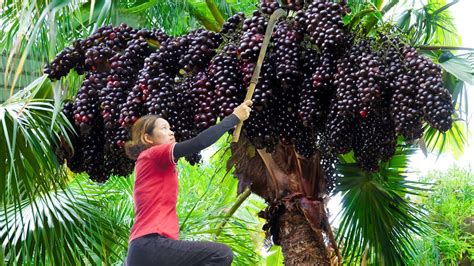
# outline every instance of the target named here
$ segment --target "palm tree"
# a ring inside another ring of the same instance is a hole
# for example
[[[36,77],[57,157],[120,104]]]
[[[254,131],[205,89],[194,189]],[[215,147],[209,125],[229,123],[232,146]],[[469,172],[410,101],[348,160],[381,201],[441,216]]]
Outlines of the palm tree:
[[[458,120],[449,132],[442,134],[426,125],[424,137],[417,145],[404,145],[400,142],[395,156],[388,162],[380,165],[381,170],[373,174],[364,173],[357,168],[352,154],[341,156],[338,168],[341,175],[336,191],[342,193],[342,204],[341,223],[337,234],[338,244],[334,239],[324,204],[326,198],[321,170],[321,159],[317,156],[309,160],[301,159],[290,147],[278,146],[275,153],[269,154],[261,150],[249,152],[253,147],[247,140],[243,139],[233,147],[233,156],[230,162],[235,164],[235,174],[243,183],[252,184],[252,191],[266,199],[269,204],[266,213],[269,227],[276,226],[287,265],[307,264],[312,265],[327,265],[336,261],[338,245],[343,247],[342,257],[349,263],[354,262],[365,263],[370,262],[391,265],[403,264],[415,251],[411,235],[420,235],[429,231],[428,225],[423,222],[423,214],[410,202],[408,195],[418,195],[426,184],[414,182],[407,180],[408,159],[410,154],[419,149],[442,152],[449,148],[461,151],[465,141],[462,118],[466,116],[464,107],[455,88],[462,89],[463,81],[472,84],[472,64],[460,59],[467,58],[473,54],[456,57],[447,50],[458,49],[459,40],[449,15],[444,11],[454,3],[448,4],[429,2],[421,8],[409,7],[402,11],[396,24],[398,29],[413,36],[410,40],[412,45],[425,52],[445,68],[446,85],[453,95],[458,109]],[[390,9],[397,6],[398,1],[364,3],[355,1],[351,5],[353,13],[347,19],[349,25],[356,27],[369,36],[381,31],[392,21],[389,16]],[[462,62],[455,68],[446,67],[446,63],[453,58]],[[326,246],[336,251],[327,253]],[[464,71],[460,66],[465,63]]]
[[[83,178],[70,173],[58,163],[51,148],[54,141],[66,141],[71,128],[60,112],[61,99],[74,95],[82,78],[74,73],[55,85],[40,77],[41,69],[36,69],[37,80],[0,105],[2,149],[8,152],[2,159],[7,163],[0,166],[1,185],[2,219],[1,241],[10,245],[2,246],[9,262],[61,264],[83,262],[80,258],[85,257],[88,262],[119,262],[125,248],[131,212],[130,198],[121,198],[117,191],[131,191],[131,179],[113,179],[108,190],[91,184]],[[470,64],[465,59],[473,54],[454,55],[449,52],[460,44],[447,9],[457,1],[447,4],[442,1],[429,1],[421,7],[401,5],[398,0],[374,1],[348,1],[353,11],[347,19],[350,25],[359,25],[368,36],[382,29],[389,23],[395,23],[403,33],[410,33],[412,43],[442,65],[445,70],[445,86],[451,91],[458,110],[457,115],[459,119],[448,133],[442,134],[427,126],[423,141],[418,145],[400,146],[395,157],[382,166],[380,172],[369,175],[357,169],[351,155],[342,157],[339,168],[342,176],[337,189],[343,196],[343,212],[337,236],[339,245],[343,247],[343,255],[347,260],[360,261],[374,260],[392,264],[402,263],[413,250],[409,234],[427,231],[422,221],[422,215],[407,198],[407,194],[416,194],[422,184],[414,184],[406,180],[405,172],[409,154],[420,147],[428,151],[462,150],[464,143],[463,119],[466,111],[464,82],[473,83],[472,60]],[[240,10],[251,11],[256,1],[183,1],[76,1],[30,2],[6,1],[2,3],[1,54],[6,57],[3,77],[5,86],[12,92],[24,76],[29,60],[44,63],[75,39],[87,36],[101,25],[125,22],[135,27],[160,28],[175,36],[200,25],[212,30],[219,30],[224,18]],[[299,158],[291,151],[282,149],[274,156],[255,150],[255,156],[248,157],[246,140],[242,139],[238,145],[232,147],[233,154],[229,161],[235,163],[235,172],[241,179],[262,185],[252,187],[252,191],[273,204],[278,198],[278,191],[288,185],[280,180],[289,180],[298,185],[311,173],[316,181],[319,177],[319,160],[305,161]],[[286,212],[280,220],[282,231],[280,239],[286,262],[302,262],[329,261],[323,235],[332,236],[324,205],[325,196],[321,201],[304,202],[319,212],[305,212],[305,204]],[[283,166],[277,161],[278,156],[290,157],[292,163]],[[321,189],[315,181],[305,188],[316,194]],[[224,224],[228,215],[216,218],[216,224]],[[184,218],[181,231],[185,231],[191,218]],[[247,172],[250,166],[261,170],[257,174]],[[193,212],[199,207],[192,207],[189,215],[179,217],[194,217]],[[103,210],[117,210],[104,217]],[[196,231],[202,231],[202,216],[201,222]],[[300,242],[298,249],[289,248]],[[227,157],[223,157],[219,165],[223,165]],[[296,198],[287,198],[288,203]],[[332,248],[337,249],[333,241]],[[51,249],[53,243],[57,249]]]

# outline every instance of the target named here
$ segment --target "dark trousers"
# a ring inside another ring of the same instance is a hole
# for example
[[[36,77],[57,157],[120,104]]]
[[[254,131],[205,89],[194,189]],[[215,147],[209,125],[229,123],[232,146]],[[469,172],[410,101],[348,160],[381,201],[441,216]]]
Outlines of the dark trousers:
[[[230,265],[233,259],[233,254],[230,248],[223,244],[210,242],[182,241],[168,238],[155,233],[146,235],[132,240],[129,246],[128,253],[125,266],[144,266],[161,265],[165,266],[192,265]]]

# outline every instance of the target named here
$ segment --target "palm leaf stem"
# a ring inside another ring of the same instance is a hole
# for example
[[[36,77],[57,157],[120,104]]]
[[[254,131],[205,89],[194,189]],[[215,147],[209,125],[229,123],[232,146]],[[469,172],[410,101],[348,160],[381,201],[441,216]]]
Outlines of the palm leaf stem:
[[[447,4],[437,10],[432,13],[432,16],[435,16],[440,13],[457,3],[460,1],[458,0],[453,0],[453,2]]]
[[[224,215],[223,220],[217,227],[215,233],[215,238],[217,238],[220,234],[221,233],[223,228],[231,217],[245,201],[251,194],[251,190],[248,186],[243,193],[239,195],[239,196],[229,211]]]
[[[225,21],[222,15],[217,6],[214,2],[210,0],[206,0],[206,3],[211,13],[216,21],[218,22],[220,28],[225,22]]]

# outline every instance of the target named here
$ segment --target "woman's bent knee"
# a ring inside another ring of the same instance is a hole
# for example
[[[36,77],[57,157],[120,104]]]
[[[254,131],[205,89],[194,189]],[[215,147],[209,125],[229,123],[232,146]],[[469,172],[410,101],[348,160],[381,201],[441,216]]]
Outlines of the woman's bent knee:
[[[221,258],[222,264],[223,265],[230,265],[233,260],[233,255],[234,257],[232,250],[227,246],[223,244],[221,244],[219,250],[219,257]]]
[[[227,260],[225,261],[228,261],[229,265],[230,265],[230,264],[233,260],[233,255],[234,257],[232,250],[228,247],[226,245],[225,249],[225,253],[224,253]]]

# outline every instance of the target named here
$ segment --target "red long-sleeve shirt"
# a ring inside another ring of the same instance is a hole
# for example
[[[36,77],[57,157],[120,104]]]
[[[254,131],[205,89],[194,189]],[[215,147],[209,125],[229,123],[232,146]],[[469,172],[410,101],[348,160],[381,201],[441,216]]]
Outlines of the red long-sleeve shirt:
[[[211,127],[203,131],[194,138],[179,143],[175,143],[156,145],[140,153],[135,165],[136,175],[134,187],[135,217],[135,222],[131,230],[129,242],[141,236],[152,233],[157,233],[173,239],[179,239],[179,224],[176,212],[176,207],[178,192],[178,179],[176,167],[173,158],[177,160],[181,157],[195,153],[209,146],[220,138],[224,133],[232,128],[239,123],[239,119],[234,113],[225,118],[218,124]]]
[[[141,236],[152,233],[157,233],[173,239],[179,239],[179,224],[176,211],[176,207],[178,192],[178,179],[176,165],[173,160],[172,155],[174,143],[153,146],[142,152],[137,159],[135,168],[136,172],[136,176],[133,193],[135,206],[135,221],[130,233],[129,242]]]

